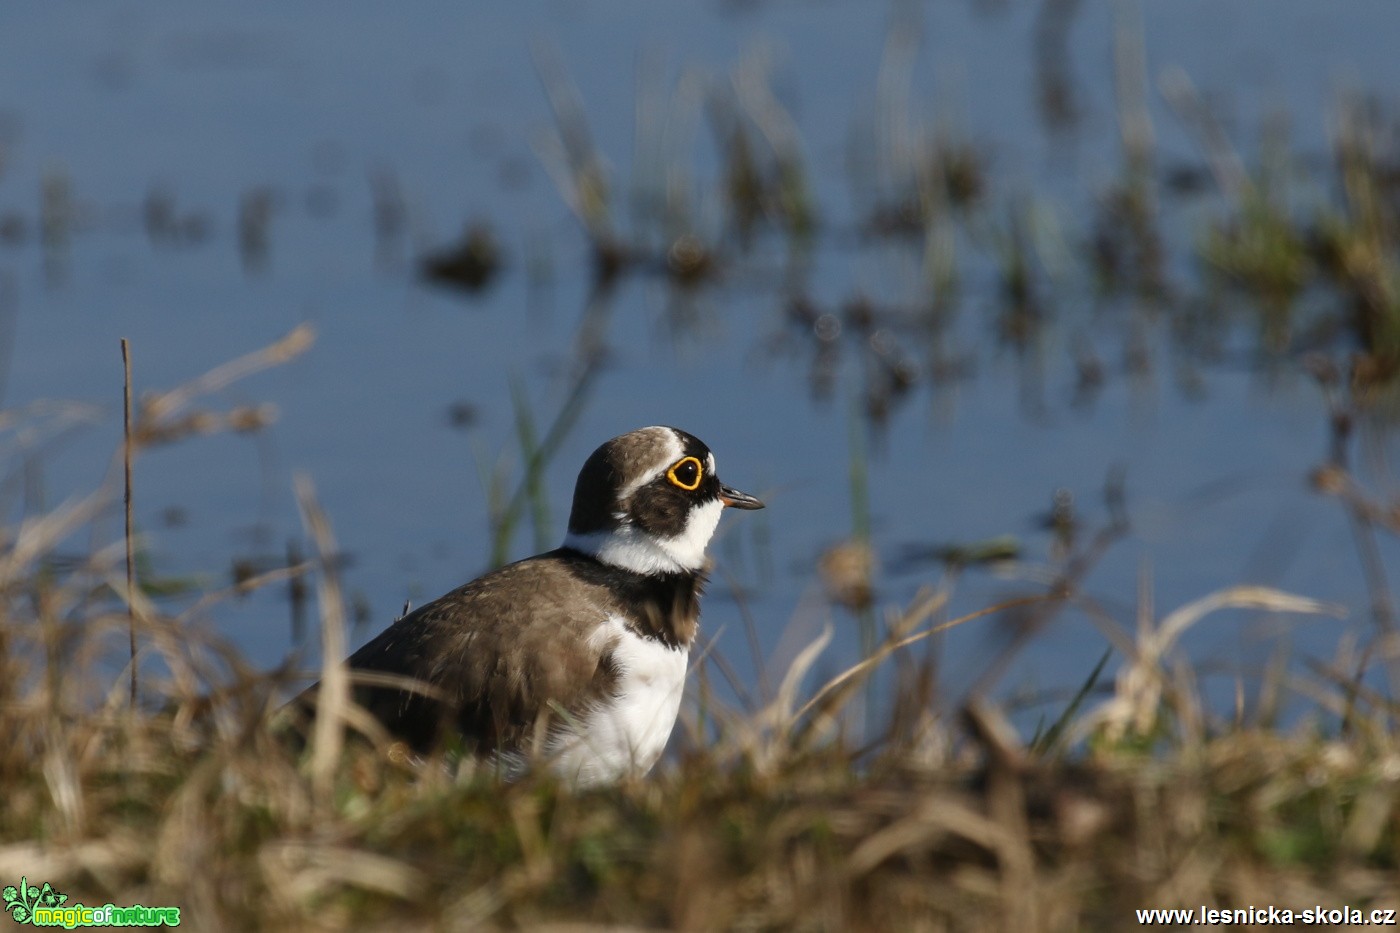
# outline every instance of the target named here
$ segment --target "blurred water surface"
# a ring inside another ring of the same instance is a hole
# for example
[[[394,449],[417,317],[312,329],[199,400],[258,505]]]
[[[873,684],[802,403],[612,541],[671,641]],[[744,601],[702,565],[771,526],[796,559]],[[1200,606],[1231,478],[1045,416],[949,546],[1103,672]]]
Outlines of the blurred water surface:
[[[1344,631],[1371,632],[1371,601],[1346,513],[1306,482],[1327,453],[1328,417],[1320,392],[1300,367],[1255,365],[1246,326],[1213,358],[1190,358],[1083,284],[1055,288],[1052,323],[1020,346],[1005,338],[1005,284],[996,261],[964,243],[953,320],[934,347],[877,321],[852,338],[853,304],[911,308],[929,299],[921,251],[860,236],[890,143],[891,94],[912,137],[941,127],[985,160],[988,216],[1004,218],[1020,204],[1052,217],[1066,255],[1085,249],[1083,220],[1124,168],[1114,76],[1115,29],[1143,44],[1146,112],[1160,169],[1206,164],[1199,143],[1158,90],[1162,75],[1186,74],[1248,162],[1272,116],[1285,113],[1288,147],[1301,161],[1326,159],[1342,92],[1400,88],[1400,9],[1390,3],[1208,2],[1113,6],[985,1],[926,4],[334,3],[178,7],[144,1],[89,5],[7,2],[0,15],[0,302],[6,315],[5,406],[62,398],[97,406],[90,420],[15,459],[16,517],[101,482],[120,437],[121,336],[132,340],[137,389],[171,386],[310,321],[319,340],[307,357],[228,389],[217,403],[275,402],[280,420],[257,437],[221,436],[148,451],[137,464],[137,518],[158,573],[223,583],[235,558],[270,566],[302,535],[290,486],[293,470],[310,474],[348,560],[343,579],[365,616],[360,641],[397,614],[474,576],[490,561],[487,479],[500,464],[513,484],[521,468],[512,384],[542,427],[566,403],[583,322],[602,328],[606,359],[545,477],[553,537],[561,535],[576,467],[602,439],[650,422],[683,426],[715,448],[724,480],[766,498],[768,511],[726,519],[705,625],[745,679],[755,679],[742,614],[778,667],[829,618],[839,629],[830,669],[858,650],[854,615],[821,599],[820,554],[853,534],[852,450],[866,451],[877,607],[902,605],[944,576],[928,549],[1012,536],[1026,564],[960,574],[951,612],[1028,590],[1055,547],[1045,520],[1060,489],[1087,533],[1109,521],[1101,489],[1120,470],[1131,528],[1097,563],[1083,585],[1129,627],[1145,580],[1159,612],[1229,584],[1259,582],[1348,606],[1348,621],[1218,618],[1189,636],[1192,655],[1225,671],[1257,671],[1284,638],[1299,654],[1331,658]],[[575,91],[608,174],[618,226],[653,234],[665,224],[631,219],[648,191],[678,189],[698,233],[726,237],[707,95],[752,80],[789,117],[820,218],[803,263],[791,264],[789,239],[771,231],[732,251],[722,277],[685,290],[654,274],[625,274],[604,297],[593,296],[590,244],[546,168],[559,163],[549,93]],[[1030,642],[1000,684],[1017,692],[1078,684],[1105,648],[1093,626],[1069,612]],[[416,259],[451,244],[469,222],[489,228],[505,264],[486,288],[469,296],[421,280]],[[217,610],[218,626],[259,664],[275,664],[294,646],[284,591],[276,588]],[[998,628],[979,621],[944,638],[948,694],[966,689],[1005,645]],[[871,359],[861,340],[908,366],[913,385],[878,424],[866,419]],[[822,341],[791,321],[797,291],[846,330],[826,394],[812,391]],[[1358,470],[1394,496],[1394,431],[1367,424]],[[1165,218],[1173,274],[1192,278],[1191,248],[1208,200]],[[1087,338],[1103,362],[1103,384],[1085,395],[1076,346]],[[512,557],[536,549],[528,521],[511,540]],[[1400,549],[1392,535],[1379,543],[1393,576]],[[119,540],[116,512],[95,544]]]

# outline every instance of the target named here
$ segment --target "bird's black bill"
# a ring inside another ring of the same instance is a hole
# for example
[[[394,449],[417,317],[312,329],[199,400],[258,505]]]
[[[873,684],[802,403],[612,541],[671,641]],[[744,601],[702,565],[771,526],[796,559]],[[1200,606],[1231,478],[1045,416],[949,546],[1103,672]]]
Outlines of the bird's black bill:
[[[725,506],[735,508],[749,510],[761,509],[765,507],[764,503],[756,497],[740,491],[726,485],[721,485],[720,498]]]

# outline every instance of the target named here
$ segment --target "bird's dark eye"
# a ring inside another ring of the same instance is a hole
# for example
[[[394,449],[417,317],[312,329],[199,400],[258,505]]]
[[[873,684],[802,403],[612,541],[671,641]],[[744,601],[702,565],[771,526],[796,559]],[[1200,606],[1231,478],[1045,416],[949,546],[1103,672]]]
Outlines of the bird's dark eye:
[[[692,456],[688,456],[673,464],[666,474],[667,479],[674,485],[686,491],[693,491],[699,487],[704,475],[704,470],[699,460]]]

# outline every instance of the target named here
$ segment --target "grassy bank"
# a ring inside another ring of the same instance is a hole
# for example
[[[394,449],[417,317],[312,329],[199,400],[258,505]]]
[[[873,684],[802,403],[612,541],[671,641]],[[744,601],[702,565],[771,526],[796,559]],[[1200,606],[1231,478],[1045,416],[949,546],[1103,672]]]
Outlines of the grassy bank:
[[[988,706],[891,718],[881,739],[861,750],[810,724],[843,713],[838,703],[796,719],[789,711],[810,689],[762,711],[701,728],[692,713],[681,753],[646,780],[581,794],[541,777],[506,785],[465,765],[407,764],[353,744],[324,771],[289,754],[266,727],[279,695],[277,677],[254,674],[226,656],[215,694],[187,690],[180,679],[211,671],[209,651],[189,649],[166,627],[166,651],[180,677],[144,688],[142,711],[128,708],[124,678],[92,681],[22,668],[11,618],[6,701],[0,707],[0,882],[48,882],[72,904],[175,905],[193,929],[477,928],[585,924],[697,929],[1108,929],[1132,927],[1137,907],[1400,907],[1400,744],[1393,735],[1393,706],[1318,683],[1318,716],[1285,733],[1242,722],[1215,724],[1193,700],[1186,675],[1135,664],[1064,724],[1083,741],[1028,744]],[[85,618],[83,628],[120,634],[123,617]]]

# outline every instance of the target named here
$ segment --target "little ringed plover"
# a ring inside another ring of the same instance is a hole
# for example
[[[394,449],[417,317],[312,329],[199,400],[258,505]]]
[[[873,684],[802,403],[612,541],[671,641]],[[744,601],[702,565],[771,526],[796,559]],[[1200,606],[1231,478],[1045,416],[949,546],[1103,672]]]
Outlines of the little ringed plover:
[[[407,614],[353,654],[347,662],[352,673],[391,675],[352,686],[352,699],[415,752],[425,753],[458,735],[466,748],[515,772],[529,760],[544,760],[566,779],[586,786],[649,770],[663,751],[678,715],[689,652],[697,632],[700,594],[707,576],[706,551],[724,508],[761,509],[762,501],[719,482],[714,455],[698,438],[672,427],[647,427],[611,439],[591,454],[577,478],[567,534],[560,548],[499,568]],[[294,701],[304,711],[314,710],[316,685]],[[421,684],[420,690],[386,686],[383,681],[406,678]]]

